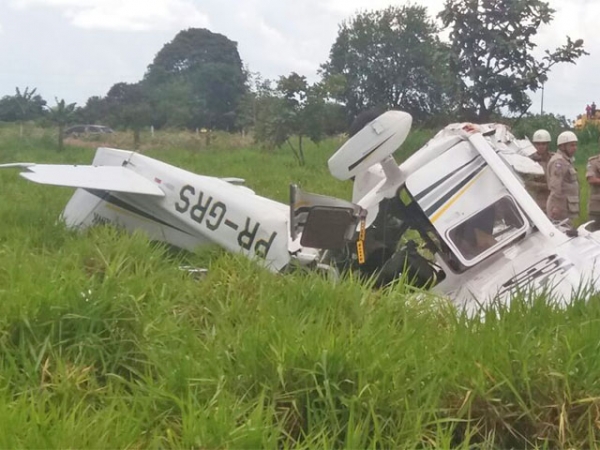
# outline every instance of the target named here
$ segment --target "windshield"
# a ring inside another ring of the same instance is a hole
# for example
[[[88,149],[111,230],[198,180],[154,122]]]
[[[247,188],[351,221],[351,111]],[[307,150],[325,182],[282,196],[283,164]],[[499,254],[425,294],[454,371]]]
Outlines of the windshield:
[[[485,254],[490,254],[504,245],[514,237],[521,233],[526,226],[522,216],[517,209],[513,201],[508,197],[503,197],[496,202],[472,216],[449,231],[449,238],[459,251],[464,259],[469,261]]]

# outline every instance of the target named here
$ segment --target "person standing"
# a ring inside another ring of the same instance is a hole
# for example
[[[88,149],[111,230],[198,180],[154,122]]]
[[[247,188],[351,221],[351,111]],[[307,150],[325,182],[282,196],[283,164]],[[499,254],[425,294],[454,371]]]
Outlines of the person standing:
[[[594,221],[593,227],[594,231],[600,229],[600,153],[589,158],[588,161],[586,171],[586,178],[589,185],[588,210],[589,219]]]
[[[528,176],[525,180],[525,187],[541,209],[546,213],[546,208],[549,191],[546,177],[548,164],[552,156],[549,150],[551,138],[550,133],[546,130],[540,129],[535,131],[532,137],[532,142],[537,151],[529,157],[539,163],[542,167],[544,171],[544,175],[536,175]]]
[[[558,136],[557,141],[558,150],[551,158],[547,167],[547,182],[550,193],[547,202],[546,209],[548,217],[552,220],[557,221],[563,221],[568,219],[568,225],[573,227],[573,221],[579,214],[579,185],[577,172],[573,164],[573,158],[577,150],[577,137],[572,131],[565,131]]]

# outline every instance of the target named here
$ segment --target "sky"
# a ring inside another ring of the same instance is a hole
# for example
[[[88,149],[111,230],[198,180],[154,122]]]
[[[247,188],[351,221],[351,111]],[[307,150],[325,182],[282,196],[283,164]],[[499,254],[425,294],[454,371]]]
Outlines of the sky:
[[[359,11],[378,9],[407,3],[400,0],[0,0],[0,96],[13,95],[17,86],[35,88],[52,107],[55,97],[83,106],[90,96],[104,96],[112,85],[119,82],[136,82],[140,80],[157,52],[180,31],[192,27],[207,28],[237,42],[242,61],[250,71],[259,72],[263,78],[275,79],[295,71],[313,81],[318,80],[317,70],[328,58],[329,51],[336,38],[339,24]],[[549,0],[550,5],[556,10],[554,22],[541,28],[535,40],[540,53],[545,49],[553,49],[565,42],[567,34],[574,40],[582,38],[590,55],[582,57],[577,64],[561,64],[554,67],[544,88],[544,111],[564,115],[571,120],[593,101],[600,105],[600,40],[593,36],[600,21],[600,0]],[[413,0],[427,8],[432,17],[442,9],[443,0]],[[530,111],[537,113],[541,110],[541,91],[532,94],[533,105]]]

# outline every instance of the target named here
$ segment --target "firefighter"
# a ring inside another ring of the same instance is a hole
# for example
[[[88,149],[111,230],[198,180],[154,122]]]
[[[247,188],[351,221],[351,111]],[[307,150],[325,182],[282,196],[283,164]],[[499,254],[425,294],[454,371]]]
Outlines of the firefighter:
[[[542,167],[544,171],[544,175],[532,176],[528,176],[525,180],[525,184],[527,189],[538,205],[545,213],[546,209],[546,206],[549,193],[546,177],[547,173],[547,167],[552,155],[549,151],[551,137],[549,132],[543,129],[540,129],[535,132],[532,137],[532,142],[537,151],[537,152],[531,155],[531,159],[539,163]]]
[[[600,229],[600,154],[590,157],[588,160],[586,171],[586,178],[590,187],[588,201],[588,209],[589,219],[594,221],[593,228],[594,231]]]
[[[568,219],[567,225],[573,227],[573,221],[579,214],[579,185],[577,172],[573,164],[573,159],[574,155],[577,150],[577,137],[572,131],[565,131],[558,136],[557,141],[558,150],[551,158],[547,167],[547,182],[550,193],[548,198],[546,211],[549,218],[560,223]]]

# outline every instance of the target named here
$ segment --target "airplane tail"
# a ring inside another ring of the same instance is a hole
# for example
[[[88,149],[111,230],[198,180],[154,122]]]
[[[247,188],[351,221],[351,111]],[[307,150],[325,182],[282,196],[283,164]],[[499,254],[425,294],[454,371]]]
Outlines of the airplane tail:
[[[93,225],[106,223],[109,222],[96,212],[101,206],[103,202],[102,198],[91,193],[83,189],[77,189],[69,201],[61,215],[61,219],[65,222],[66,226],[70,228],[83,229]]]

